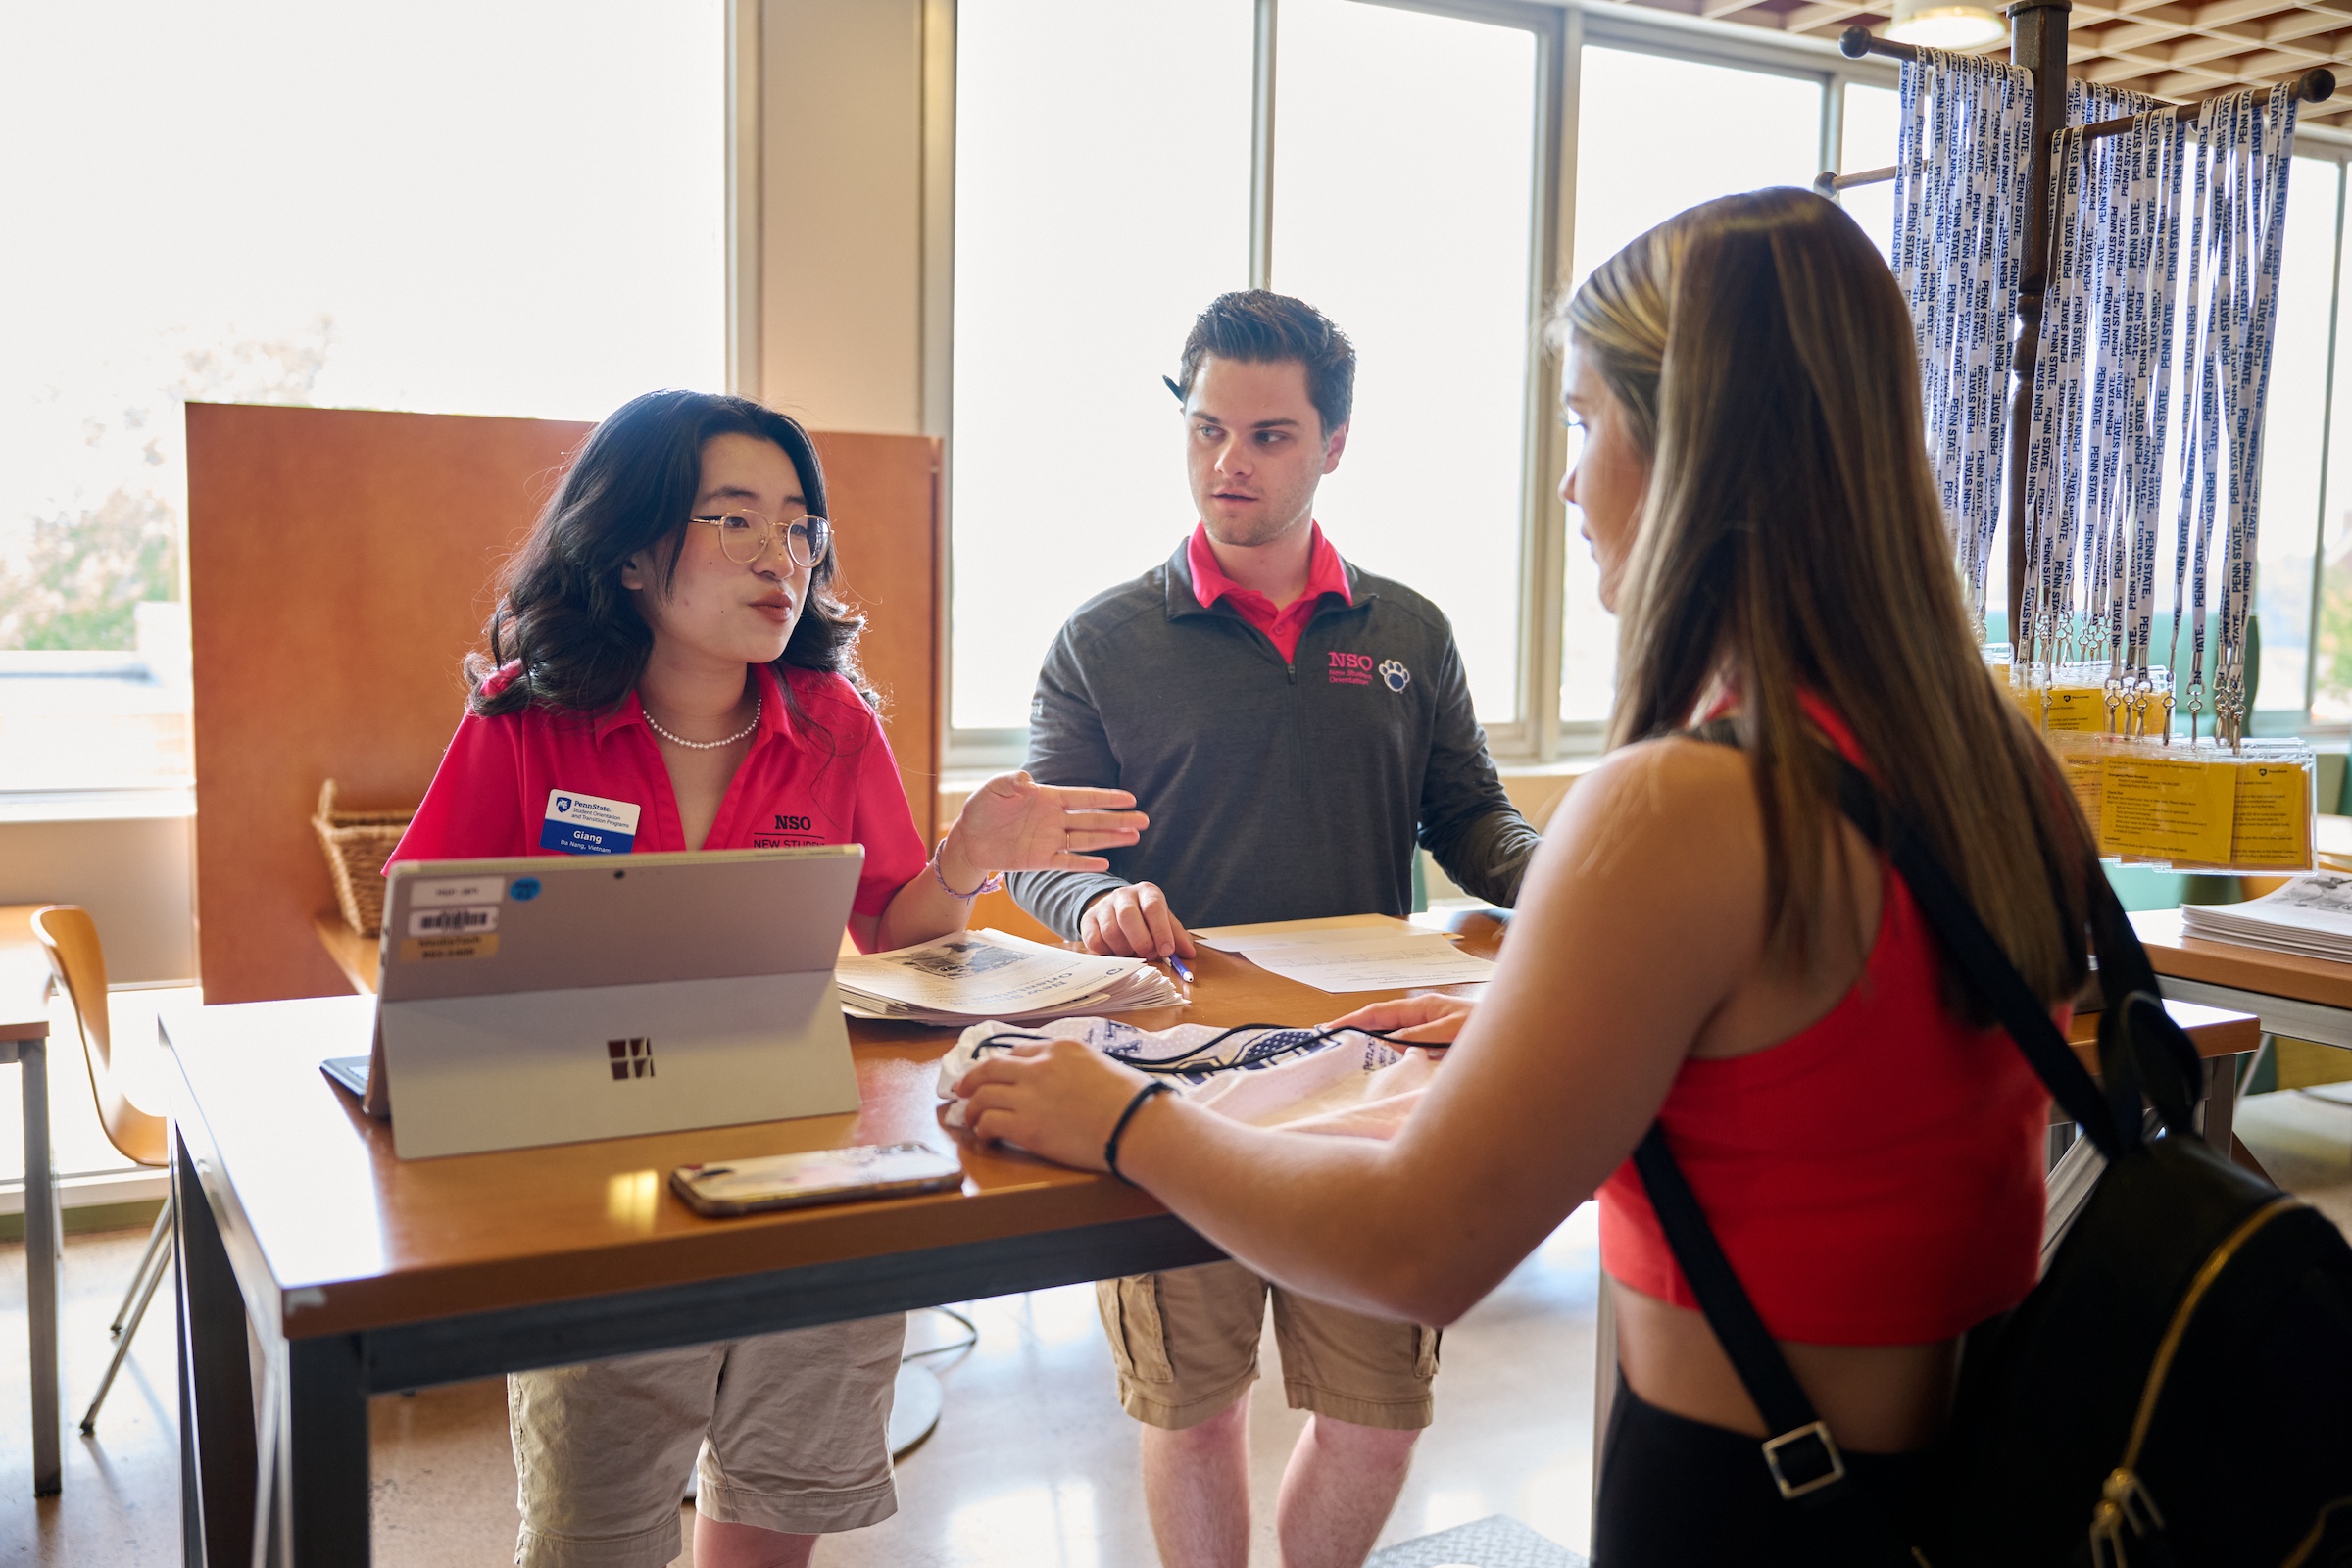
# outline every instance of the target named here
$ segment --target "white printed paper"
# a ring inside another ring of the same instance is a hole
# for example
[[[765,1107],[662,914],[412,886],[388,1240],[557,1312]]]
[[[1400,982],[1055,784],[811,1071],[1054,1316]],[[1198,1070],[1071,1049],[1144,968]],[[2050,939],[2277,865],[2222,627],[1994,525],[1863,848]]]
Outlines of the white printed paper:
[[[1115,1010],[1181,1004],[1183,999],[1166,976],[1141,959],[1102,956],[1043,945],[995,930],[956,933],[891,953],[841,957],[835,970],[848,1008],[863,1016],[961,1022],[973,1019],[1039,1017],[1075,1009]]]
[[[1194,935],[1211,947],[1242,955],[1260,967],[1326,992],[1341,993],[1475,983],[1491,979],[1495,966],[1491,960],[1459,951],[1446,936],[1384,920],[1380,924],[1302,922],[1293,928],[1230,928]]]
[[[2352,875],[2324,871],[2305,874],[2264,897],[2233,906],[2185,906],[2182,909],[2182,932],[2187,936],[2233,943],[2338,961],[2352,961]]]

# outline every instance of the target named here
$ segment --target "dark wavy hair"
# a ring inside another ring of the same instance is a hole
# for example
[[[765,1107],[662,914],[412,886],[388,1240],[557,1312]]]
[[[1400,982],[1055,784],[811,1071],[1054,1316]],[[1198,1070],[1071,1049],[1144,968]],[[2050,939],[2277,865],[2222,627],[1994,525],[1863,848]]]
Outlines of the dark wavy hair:
[[[484,627],[484,648],[468,654],[464,664],[472,711],[493,716],[536,706],[584,713],[602,712],[623,699],[643,674],[654,637],[619,579],[623,563],[642,551],[661,564],[663,592],[671,583],[701,481],[701,452],[708,440],[731,432],[772,441],[792,460],[811,515],[829,516],[822,468],[811,437],[795,419],[744,398],[665,389],[638,396],[601,421],[581,445],[524,543],[501,575],[499,603]],[[837,545],[812,571],[807,602],[775,668],[795,721],[807,722],[785,675],[789,666],[842,675],[871,708],[880,704],[859,668],[856,645],[865,620],[829,590],[839,571]],[[490,691],[492,677],[510,663],[520,666],[514,679]]]
[[[1296,298],[1259,289],[1220,294],[1198,318],[1185,342],[1175,389],[1180,400],[1188,399],[1202,361],[1209,356],[1245,363],[1298,362],[1304,368],[1310,399],[1317,409],[1324,440],[1350,419],[1357,355],[1348,335],[1313,307]]]

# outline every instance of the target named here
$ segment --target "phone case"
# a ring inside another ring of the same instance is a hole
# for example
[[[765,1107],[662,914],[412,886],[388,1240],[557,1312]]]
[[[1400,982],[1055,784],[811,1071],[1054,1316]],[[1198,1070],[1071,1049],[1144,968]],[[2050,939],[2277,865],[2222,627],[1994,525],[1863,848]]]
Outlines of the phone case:
[[[901,1197],[958,1188],[962,1179],[959,1160],[915,1141],[883,1146],[860,1146],[673,1168],[670,1186],[689,1206],[705,1216],[722,1216],[871,1199]]]

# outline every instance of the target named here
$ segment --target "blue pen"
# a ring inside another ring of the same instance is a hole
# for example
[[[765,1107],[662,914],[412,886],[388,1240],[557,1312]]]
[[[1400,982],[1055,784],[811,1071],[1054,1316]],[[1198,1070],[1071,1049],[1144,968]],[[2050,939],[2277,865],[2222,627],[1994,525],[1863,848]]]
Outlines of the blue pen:
[[[1165,960],[1178,976],[1188,984],[1194,982],[1194,975],[1181,958],[1171,954]]]

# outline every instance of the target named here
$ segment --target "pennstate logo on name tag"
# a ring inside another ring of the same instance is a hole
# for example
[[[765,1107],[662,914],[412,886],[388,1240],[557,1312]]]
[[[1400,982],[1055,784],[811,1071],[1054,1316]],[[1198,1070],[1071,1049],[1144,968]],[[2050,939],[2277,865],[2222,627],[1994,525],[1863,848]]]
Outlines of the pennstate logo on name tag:
[[[549,792],[539,847],[564,853],[595,855],[631,853],[642,808],[635,804],[558,789]]]

